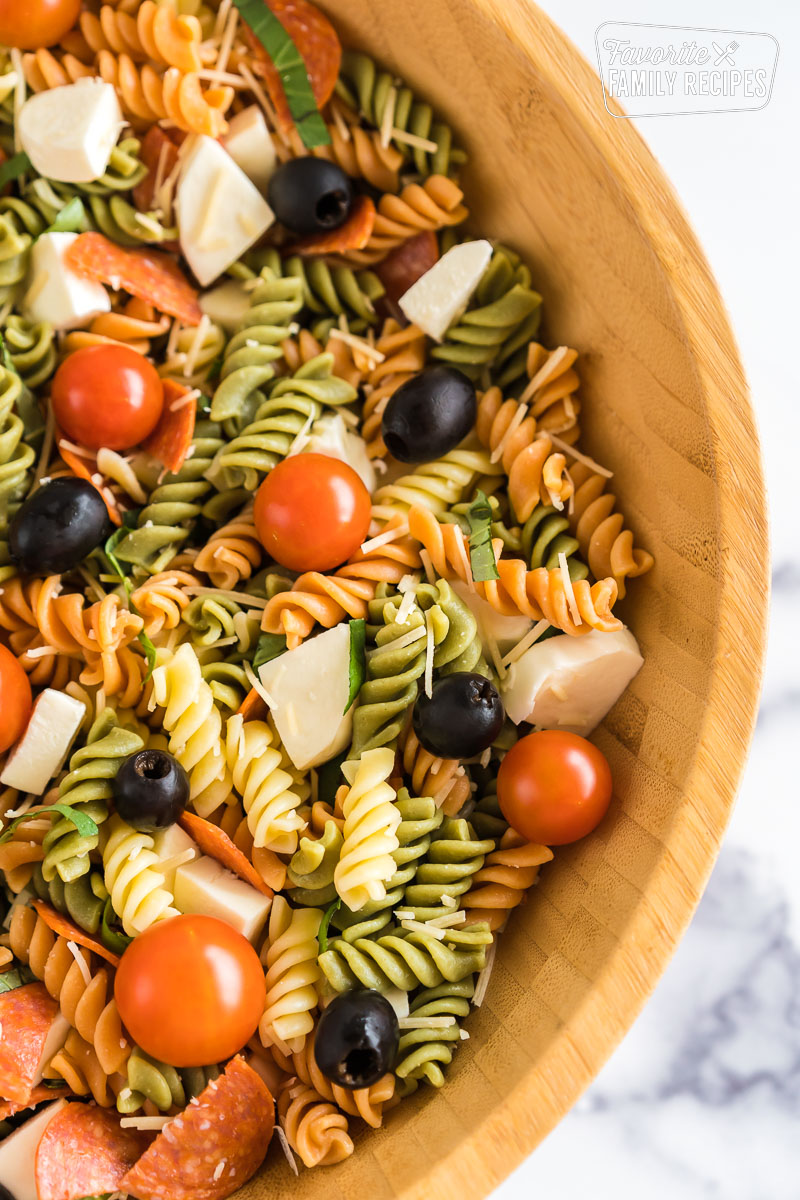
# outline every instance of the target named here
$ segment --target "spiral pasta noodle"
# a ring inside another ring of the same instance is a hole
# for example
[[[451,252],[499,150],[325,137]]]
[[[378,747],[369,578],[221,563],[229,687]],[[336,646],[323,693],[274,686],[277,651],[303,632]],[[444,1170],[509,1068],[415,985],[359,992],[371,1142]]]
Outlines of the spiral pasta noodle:
[[[13,299],[19,286],[25,278],[28,268],[30,251],[33,239],[29,233],[15,219],[13,213],[0,213],[0,304],[4,305]]]
[[[372,1129],[382,1126],[384,1106],[392,1100],[396,1088],[393,1074],[387,1074],[370,1087],[355,1089],[344,1088],[333,1083],[322,1073],[317,1063],[314,1051],[316,1028],[306,1040],[302,1049],[288,1056],[282,1055],[275,1046],[271,1049],[272,1056],[279,1068],[288,1076],[296,1076],[299,1081],[314,1090],[320,1098],[333,1104],[341,1111],[352,1117],[361,1117]]]
[[[114,1085],[118,1086],[122,1085],[122,1079],[112,1079],[103,1068],[98,1054],[94,1047],[73,1029],[67,1036],[64,1046],[51,1060],[45,1072],[45,1077],[52,1079],[63,1079],[72,1093],[79,1096],[91,1096],[96,1103],[102,1107],[111,1107],[114,1103]]]
[[[24,497],[29,485],[31,469],[35,460],[34,450],[24,442],[25,428],[18,411],[18,404],[22,394],[23,386],[18,374],[0,365],[0,583],[14,576],[16,571],[10,561],[7,538],[9,524]]]
[[[551,433],[571,445],[576,443],[580,435],[579,419],[581,410],[581,403],[577,393],[580,381],[575,365],[578,356],[576,351],[564,346],[549,351],[538,342],[532,341],[527,348],[526,369],[528,380],[520,396],[520,402],[527,405],[529,415],[536,420],[538,429]]]
[[[169,318],[157,318],[154,309],[133,298],[118,311],[100,315],[92,320],[86,330],[77,330],[67,333],[64,338],[63,349],[68,354],[90,345],[120,343],[144,355],[150,354],[152,340],[161,336],[169,331]]]
[[[462,765],[455,759],[443,759],[433,755],[422,747],[410,723],[401,736],[399,746],[403,773],[409,781],[414,794],[431,797],[442,810],[450,816],[458,813],[470,795],[470,782]]]
[[[215,587],[232,590],[243,580],[247,580],[260,565],[264,552],[256,531],[253,516],[252,502],[212,535],[195,558],[194,567],[208,576]]]
[[[184,73],[178,67],[169,67],[162,77],[150,63],[139,65],[127,54],[100,49],[96,61],[96,73],[106,82],[115,86],[123,112],[134,127],[151,124],[167,118],[183,131],[219,138],[228,127],[225,115],[234,98],[233,88],[226,86],[204,88],[197,72]],[[62,60],[62,69],[67,64]]]
[[[278,1117],[289,1145],[298,1155],[306,1167],[329,1166],[341,1162],[353,1153],[354,1145],[349,1135],[347,1117],[335,1106],[326,1100],[313,1088],[305,1084],[287,1081],[277,1097]]]
[[[43,900],[51,904],[57,911],[69,916],[79,927],[92,934],[97,933],[108,896],[101,872],[93,870],[65,884],[57,873],[49,882],[45,880],[40,865],[35,865],[29,882],[34,892]]]
[[[3,336],[11,364],[24,383],[30,388],[36,388],[49,379],[55,370],[57,357],[56,352],[54,331],[47,322],[33,322],[13,313],[6,322],[3,332]]]
[[[100,6],[98,14],[83,12],[79,18],[78,27],[87,45],[95,55],[103,51],[129,55],[136,61],[149,61],[155,64],[177,68],[186,73],[198,71],[201,67],[200,46],[202,39],[202,29],[196,17],[180,14],[168,5],[159,5],[153,0],[143,0],[134,16],[105,5]]]
[[[419,865],[414,882],[407,888],[402,907],[404,912],[411,912],[414,920],[424,922],[453,913],[456,900],[469,890],[472,877],[482,868],[486,855],[494,850],[494,842],[490,839],[478,839],[472,826],[465,820],[447,818],[435,833],[425,861]]]
[[[376,344],[376,349],[384,356],[383,361],[375,365],[369,373],[366,386],[368,390],[362,414],[361,433],[366,442],[369,455],[373,458],[384,458],[388,452],[382,437],[381,426],[383,413],[393,394],[406,382],[421,371],[425,363],[426,343],[425,335],[413,325],[403,328],[393,319],[388,319],[384,325],[382,333]]]
[[[340,857],[343,843],[342,822],[326,818],[322,831],[302,838],[288,865],[287,873],[291,899],[297,904],[313,906],[329,904],[336,899],[336,890],[333,882],[335,869]],[[312,809],[311,822],[312,829],[314,822]]]
[[[46,816],[29,820],[17,826],[6,841],[0,844],[0,869],[3,873],[6,884],[13,893],[18,894],[32,882],[36,873],[36,867],[45,858],[41,843],[50,827],[50,819]],[[8,802],[4,796],[4,812]]]
[[[573,493],[573,484],[566,470],[566,460],[563,454],[553,451],[553,443],[546,433],[537,432],[536,418],[521,404],[511,401],[504,401],[499,388],[491,388],[480,397],[476,430],[482,445],[491,451],[492,462],[501,461],[508,478],[508,493],[517,521],[524,524],[540,502],[562,510]]]
[[[492,935],[485,923],[472,926],[448,929],[446,942],[429,932],[405,931],[384,934],[376,938],[361,938],[352,943],[339,938],[319,958],[319,965],[335,991],[347,991],[359,985],[381,991],[394,987],[409,991],[418,987],[435,987],[446,981],[455,983],[484,968],[486,959],[486,950],[492,941]]]
[[[573,580],[586,579],[589,569],[579,556],[580,545],[577,539],[571,535],[569,517],[562,512],[548,505],[537,505],[526,522],[520,534],[520,548],[522,555],[532,568],[545,567],[550,571],[559,565],[559,555],[564,554],[567,559],[570,575]]]
[[[154,840],[152,836],[134,829],[118,816],[113,815],[104,829],[103,864],[105,885],[110,895],[113,908],[120,918],[126,935],[135,937],[156,922],[177,915],[177,910],[172,907],[173,895],[164,887],[165,877],[158,869],[158,857],[154,851]]]
[[[16,958],[28,966],[35,978],[42,981],[50,994],[59,1004],[63,1016],[84,1040],[93,1047],[102,1070],[108,1075],[122,1070],[131,1050],[123,1029],[113,993],[113,984],[108,967],[97,967],[88,951],[78,948],[77,952],[90,976],[89,983],[65,937],[56,935],[33,909],[16,904],[11,920],[9,931],[9,944]]]
[[[313,149],[314,155],[336,163],[352,178],[362,179],[381,192],[396,192],[400,184],[399,173],[405,157],[397,148],[390,145],[384,146],[379,132],[366,130],[343,122],[341,127],[335,123],[327,125],[331,144]]]
[[[334,883],[338,894],[350,911],[358,911],[369,901],[383,901],[386,895],[386,884],[396,871],[392,854],[399,846],[396,831],[402,817],[394,804],[395,792],[387,781],[394,768],[394,753],[387,749],[366,750],[357,762],[346,763],[342,769],[350,786],[342,802],[344,843],[334,873]]]
[[[170,735],[169,750],[190,776],[190,802],[199,816],[206,818],[223,804],[232,802],[232,778],[225,757],[222,739],[222,718],[215,704],[210,687],[203,679],[196,652],[190,644],[183,644],[172,654],[165,655],[166,660],[153,672],[153,693],[157,704],[164,708],[163,727]]]
[[[321,910],[310,908],[292,910],[283,897],[275,896],[270,914],[268,936],[262,954],[262,961],[266,969],[266,1007],[259,1025],[260,1040],[265,1047],[276,1045],[285,1054],[301,1049],[314,1025],[313,1013],[317,1004],[315,985],[321,976],[317,962],[317,934],[323,915]]]
[[[640,548],[635,548],[633,531],[625,528],[625,517],[615,510],[616,497],[607,490],[609,480],[594,472],[585,464],[578,462],[570,469],[575,489],[574,506],[569,519],[583,555],[596,579],[607,575],[612,577],[616,584],[621,598],[626,594],[626,581],[646,573],[652,568],[654,561],[652,555]]]
[[[470,975],[457,982],[448,982],[419,992],[410,1003],[410,1016],[422,1022],[430,1018],[450,1018],[452,1023],[444,1027],[424,1027],[403,1031],[400,1036],[395,1070],[402,1093],[407,1095],[414,1091],[422,1079],[437,1089],[445,1083],[443,1070],[452,1060],[454,1050],[461,1041],[460,1023],[469,1013],[471,999],[474,993],[474,981]]]
[[[472,876],[470,889],[461,896],[461,907],[467,910],[467,922],[486,922],[493,931],[502,928],[510,912],[522,902],[528,889],[532,886],[538,875],[539,867],[553,858],[552,852],[546,846],[526,841],[510,828],[503,836],[497,848],[488,854],[483,865]]]
[[[469,214],[463,203],[463,192],[453,180],[441,175],[432,175],[422,184],[411,183],[405,186],[399,195],[385,194],[378,203],[374,227],[366,248],[362,251],[348,251],[346,257],[348,261],[361,265],[370,265],[380,262],[393,250],[419,233],[453,227],[463,223]]]
[[[86,65],[71,53],[59,53],[52,49],[41,48],[31,53],[23,54],[23,69],[27,84],[33,92],[37,93],[76,82],[82,78],[93,77],[96,73],[92,67]]]
[[[148,637],[155,638],[164,631],[175,630],[185,618],[186,611],[192,602],[185,589],[199,585],[199,579],[190,573],[181,571],[166,571],[150,577],[131,593],[131,603],[143,621],[143,630]]]
[[[462,499],[478,477],[501,475],[503,469],[501,464],[492,463],[489,455],[484,450],[456,449],[439,459],[424,463],[413,471],[378,489],[373,497],[373,516],[380,521],[389,521],[400,513],[407,514],[413,506],[422,506],[441,516]]]
[[[300,812],[301,798],[293,789],[293,777],[281,767],[283,754],[275,745],[276,739],[268,725],[261,721],[245,721],[237,714],[227,721],[226,744],[227,761],[234,787],[242,800],[255,847],[268,849],[280,854],[293,854],[297,847],[298,833],[306,827]]]

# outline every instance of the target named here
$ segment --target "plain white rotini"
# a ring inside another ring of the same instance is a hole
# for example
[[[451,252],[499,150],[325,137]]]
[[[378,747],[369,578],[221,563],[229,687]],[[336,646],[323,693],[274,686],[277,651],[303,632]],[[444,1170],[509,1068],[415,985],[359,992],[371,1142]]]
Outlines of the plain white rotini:
[[[293,910],[282,896],[275,895],[270,916],[268,936],[261,953],[261,960],[266,969],[266,1006],[259,1025],[259,1034],[264,1047],[275,1046],[284,1053],[293,1053],[302,1050],[306,1038],[314,1026],[313,1014],[317,1004],[316,984],[322,977],[317,961],[318,949],[317,937],[323,914],[319,908],[304,908]]]
[[[169,890],[164,887],[165,877],[158,869],[159,860],[154,850],[154,840],[151,835],[135,830],[116,814],[107,823],[108,834],[103,851],[104,881],[110,895],[114,910],[120,916],[125,933],[131,937],[135,937],[157,921],[178,915],[172,904],[173,898]]]
[[[186,770],[190,780],[190,802],[198,815],[206,819],[218,808],[232,799],[232,777],[225,757],[222,736],[222,719],[209,684],[203,679],[197,655],[190,643],[184,643],[171,655],[165,652],[165,661],[153,672],[153,693],[157,705],[165,708],[163,727],[170,734],[169,751]]]
[[[399,845],[396,831],[402,816],[394,804],[396,794],[387,781],[394,768],[395,756],[393,749],[381,748],[365,752],[359,760],[343,764],[342,771],[350,786],[342,802],[344,842],[339,862],[335,868],[334,883],[338,894],[351,911],[357,911],[369,901],[382,901],[386,895],[386,883],[396,871],[396,864],[392,855]]]
[[[303,801],[294,789],[292,776],[282,768],[283,755],[275,743],[276,739],[269,725],[263,721],[253,720],[245,723],[242,716],[237,714],[229,718],[226,729],[226,756],[235,789],[242,800],[255,847],[264,847],[279,854],[293,854],[297,847],[299,833],[307,826],[298,811]]]

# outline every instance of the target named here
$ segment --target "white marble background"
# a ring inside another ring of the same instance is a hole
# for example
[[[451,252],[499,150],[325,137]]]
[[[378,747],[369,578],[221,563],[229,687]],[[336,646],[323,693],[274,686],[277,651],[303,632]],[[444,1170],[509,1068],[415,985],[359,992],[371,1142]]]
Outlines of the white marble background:
[[[644,1014],[588,1092],[552,1135],[495,1194],[494,1200],[550,1195],[565,1200],[711,1200],[800,1200],[800,637],[800,369],[798,365],[800,181],[797,128],[800,105],[800,5],[794,0],[617,0],[605,5],[592,0],[539,0],[595,66],[594,30],[605,19],[771,32],[781,46],[772,103],[762,112],[640,119],[638,125],[680,195],[714,269],[737,332],[761,430],[772,516],[774,596],[770,646],[760,719],[739,801],[713,877],[694,921]]]

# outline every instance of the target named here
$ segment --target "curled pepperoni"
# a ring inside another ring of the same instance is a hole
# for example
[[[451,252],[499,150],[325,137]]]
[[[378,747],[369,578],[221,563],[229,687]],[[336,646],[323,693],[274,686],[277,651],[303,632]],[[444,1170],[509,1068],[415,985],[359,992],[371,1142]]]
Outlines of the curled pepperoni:
[[[273,891],[262,879],[243,852],[239,849],[222,829],[210,822],[194,814],[184,812],[179,821],[181,826],[197,843],[203,853],[214,859],[247,883],[269,897],[273,897]]]
[[[350,215],[345,223],[334,231],[304,238],[287,247],[287,252],[299,254],[303,256],[344,254],[349,251],[364,249],[372,235],[376,214],[375,205],[371,198],[359,195],[354,202]]]
[[[125,291],[186,324],[194,326],[200,323],[203,315],[198,302],[198,293],[186,278],[177,263],[166,254],[147,248],[126,250],[101,234],[90,232],[80,235],[67,250],[64,261],[76,273]]]
[[[184,403],[184,398],[191,394],[191,389],[167,378],[164,382],[164,404],[161,417],[155,429],[142,445],[143,449],[173,473],[180,471],[192,442],[195,427],[196,407],[194,399]]]
[[[115,967],[119,966],[120,958],[106,947],[99,939],[94,938],[43,901],[35,900],[31,902],[38,914],[53,932],[70,940],[103,958]]]
[[[134,1129],[122,1128],[118,1114],[94,1105],[68,1102],[49,1122],[36,1150],[34,1169],[38,1200],[74,1200],[111,1193],[119,1189],[125,1176],[146,1150],[150,1141],[148,1136]]]
[[[0,1096],[21,1107],[26,1107],[30,1101],[51,1027],[59,1009],[58,1003],[50,996],[43,983],[37,982],[0,994],[0,1026],[2,1030],[0,1041]]]
[[[224,1200],[248,1181],[256,1172],[264,1159],[274,1127],[274,1107],[272,1095],[260,1077],[240,1056],[231,1061],[222,1076],[209,1084],[195,1101],[160,1134],[122,1182],[122,1189],[142,1200]]]
[[[326,16],[314,5],[305,0],[268,0],[268,6],[284,27],[303,58],[318,108],[322,108],[331,97],[337,81],[341,64],[342,48],[336,31]],[[252,65],[255,73],[263,78],[282,127],[285,131],[291,129],[293,123],[279,74],[259,39],[245,25],[245,34],[254,56]]]
[[[409,288],[439,260],[439,247],[435,232],[425,231],[402,244],[374,268],[386,290],[386,298],[395,305]]]

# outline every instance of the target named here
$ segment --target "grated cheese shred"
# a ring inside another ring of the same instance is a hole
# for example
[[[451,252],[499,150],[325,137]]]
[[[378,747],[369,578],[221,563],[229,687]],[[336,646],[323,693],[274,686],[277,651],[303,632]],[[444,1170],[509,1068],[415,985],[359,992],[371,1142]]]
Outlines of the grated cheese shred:
[[[565,593],[569,609],[573,620],[576,625],[582,625],[582,620],[569,571],[568,561],[565,553],[562,551],[558,556],[559,565]]]

